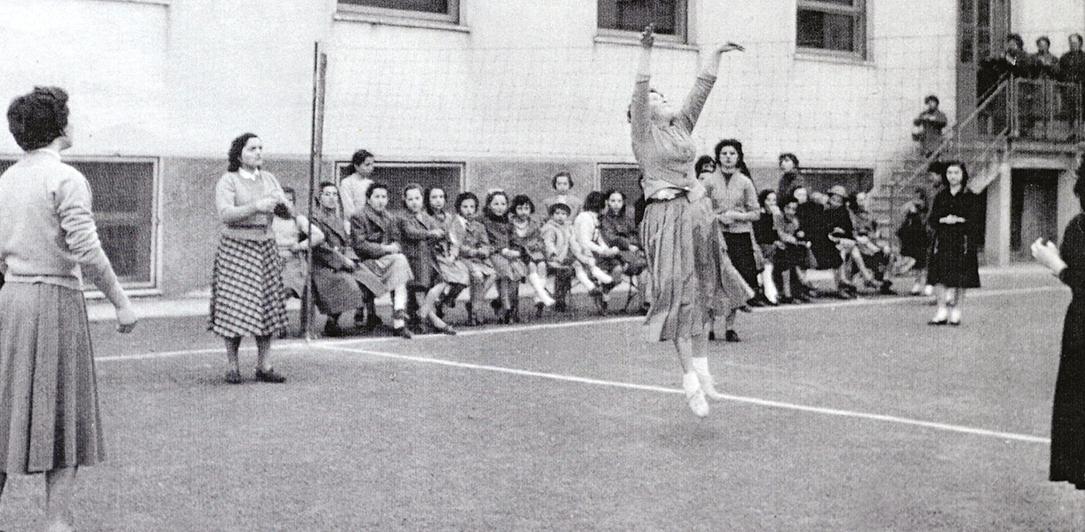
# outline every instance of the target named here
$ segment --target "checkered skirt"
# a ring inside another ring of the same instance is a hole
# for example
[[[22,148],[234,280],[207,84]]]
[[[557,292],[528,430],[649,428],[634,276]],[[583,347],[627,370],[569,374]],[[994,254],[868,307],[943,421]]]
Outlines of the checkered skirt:
[[[213,266],[209,330],[223,337],[262,336],[275,335],[284,330],[288,323],[285,307],[285,294],[281,274],[283,265],[273,239],[249,240],[223,236],[220,242]]]

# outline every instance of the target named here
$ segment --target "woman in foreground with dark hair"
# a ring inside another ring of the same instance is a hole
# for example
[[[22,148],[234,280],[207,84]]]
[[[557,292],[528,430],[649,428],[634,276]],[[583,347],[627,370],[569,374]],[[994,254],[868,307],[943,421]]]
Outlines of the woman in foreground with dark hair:
[[[285,307],[284,289],[281,276],[282,264],[271,227],[273,214],[277,207],[292,216],[293,212],[277,179],[269,172],[262,170],[262,140],[253,133],[245,133],[234,139],[228,153],[228,170],[219,180],[215,190],[217,212],[223,224],[220,242],[213,266],[210,309],[210,330],[224,338],[230,369],[226,376],[227,383],[236,384],[242,382],[238,350],[243,336],[254,336],[257,348],[256,380],[281,384],[286,379],[269,366],[272,337],[283,331],[288,323]]]
[[[91,192],[86,178],[79,171],[61,161],[60,152],[72,146],[68,119],[67,92],[55,87],[37,87],[31,93],[15,98],[8,109],[9,129],[26,154],[0,177],[0,270],[7,279],[0,292],[0,496],[9,474],[45,473],[47,493],[47,532],[73,531],[69,506],[76,472],[79,466],[93,465],[105,459],[93,354],[80,274],[97,286],[115,307],[119,333],[131,332],[137,321],[100,242],[91,210]]]

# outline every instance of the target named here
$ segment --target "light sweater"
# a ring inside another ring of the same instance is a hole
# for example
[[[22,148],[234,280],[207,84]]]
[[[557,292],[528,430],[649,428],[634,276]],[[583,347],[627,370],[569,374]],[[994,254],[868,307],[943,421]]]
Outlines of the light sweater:
[[[696,155],[696,144],[690,136],[716,80],[716,76],[703,74],[697,78],[678,115],[668,124],[654,123],[648,101],[649,89],[649,78],[642,75],[637,76],[631,107],[631,132],[633,153],[643,172],[642,186],[646,198],[651,198],[662,189],[671,188],[690,190],[695,188],[693,184],[696,180],[693,165]]]
[[[50,150],[39,150],[28,153],[0,176],[0,270],[4,273],[6,282],[47,283],[78,290],[82,286],[80,265],[96,283],[104,279],[107,285],[98,287],[108,295],[120,291],[109,262],[102,248],[91,210],[92,196],[87,179],[77,170],[61,161],[58,153]]]
[[[244,177],[238,172],[228,172],[221,177],[216,186],[216,206],[218,214],[225,226],[221,232],[225,236],[248,240],[274,239],[271,229],[273,214],[269,212],[257,212],[238,220],[226,221],[229,211],[234,208],[248,205],[268,196],[273,196],[281,203],[288,202],[278,180],[269,172],[260,170],[254,179]]]

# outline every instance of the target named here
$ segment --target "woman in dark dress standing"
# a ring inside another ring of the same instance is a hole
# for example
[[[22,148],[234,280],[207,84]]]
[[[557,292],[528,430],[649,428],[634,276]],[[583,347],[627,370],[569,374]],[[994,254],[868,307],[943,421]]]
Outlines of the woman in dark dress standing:
[[[979,235],[982,225],[979,215],[979,197],[968,189],[968,174],[963,162],[949,162],[942,171],[942,189],[933,200],[928,222],[933,231],[927,283],[937,287],[938,308],[935,315],[930,321],[930,325],[959,325],[961,321],[961,309],[966,289],[981,287],[978,271],[978,249]]]
[[[1068,224],[1063,234],[1061,247],[1057,249],[1051,241],[1044,243],[1041,238],[1032,244],[1031,250],[1034,257],[1058,276],[1060,280],[1071,288],[1072,298],[1065,317],[1059,366],[1054,395],[1051,436],[1049,480],[1057,482],[1068,481],[1078,489],[1085,489],[1085,310],[1085,214],[1078,214]],[[1079,167],[1078,178],[1073,190],[1085,210],[1085,168]]]

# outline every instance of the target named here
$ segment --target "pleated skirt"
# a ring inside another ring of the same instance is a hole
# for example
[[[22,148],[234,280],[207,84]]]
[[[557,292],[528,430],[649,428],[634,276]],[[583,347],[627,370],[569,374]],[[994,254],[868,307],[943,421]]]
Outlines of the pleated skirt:
[[[232,338],[247,336],[269,336],[278,334],[287,327],[288,321],[285,306],[285,294],[281,274],[283,266],[273,239],[249,240],[223,236],[220,242],[213,266],[210,308],[210,330],[223,337]]]
[[[650,291],[651,306],[645,319],[643,330],[646,340],[651,341],[692,338],[703,333],[705,321],[705,301],[698,272],[698,253],[705,251],[703,209],[683,197],[669,201],[648,203],[640,229],[652,280]]]
[[[83,292],[51,284],[7,283],[0,290],[0,472],[11,474],[39,473],[69,467],[92,465],[104,460],[105,456],[93,357]]]

